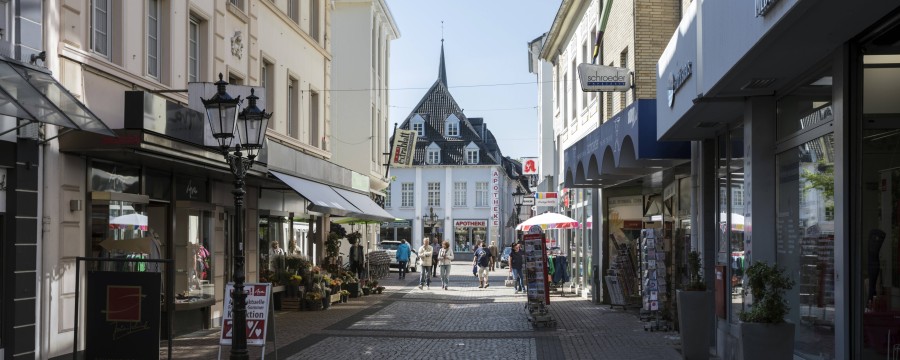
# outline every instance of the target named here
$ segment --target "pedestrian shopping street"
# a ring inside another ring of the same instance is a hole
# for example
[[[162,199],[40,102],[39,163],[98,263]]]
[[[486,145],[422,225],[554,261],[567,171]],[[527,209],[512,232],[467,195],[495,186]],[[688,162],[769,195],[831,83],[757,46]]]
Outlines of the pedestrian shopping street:
[[[330,309],[318,311],[277,311],[275,315],[275,349],[269,341],[266,350],[266,359],[517,359],[679,359],[677,332],[647,332],[634,311],[611,310],[608,305],[596,305],[579,296],[551,294],[551,313],[557,321],[556,328],[531,327],[525,308],[526,296],[504,286],[507,269],[492,272],[490,287],[480,290],[468,262],[457,262],[452,266],[449,290],[440,290],[440,277],[432,278],[432,289],[418,290],[418,272],[409,274],[404,281],[398,280],[396,271],[379,281],[386,288],[383,294],[351,298],[348,303],[333,304]],[[219,331],[208,330],[175,339],[172,359],[209,359],[217,357]],[[251,358],[259,358],[261,349],[250,346]],[[166,358],[167,343],[161,344],[161,358]],[[227,357],[229,348],[222,347],[222,356]]]

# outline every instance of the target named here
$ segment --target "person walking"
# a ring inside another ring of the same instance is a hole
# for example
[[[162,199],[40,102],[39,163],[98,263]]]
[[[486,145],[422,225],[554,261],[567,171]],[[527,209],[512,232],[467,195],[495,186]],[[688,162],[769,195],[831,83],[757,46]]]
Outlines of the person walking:
[[[350,268],[353,273],[359,278],[363,278],[365,268],[364,267],[364,259],[363,248],[360,244],[360,240],[352,240],[349,255]]]
[[[432,239],[432,247],[433,251],[432,260],[432,276],[437,278],[438,274],[437,270],[438,262],[438,254],[441,247],[441,246],[437,238],[436,237]]]
[[[525,292],[525,287],[524,282],[523,271],[525,260],[525,254],[519,243],[515,243],[512,250],[509,255],[509,263],[510,273],[513,278],[515,289],[515,293]]]
[[[483,241],[478,243],[477,248],[474,253],[473,262],[473,266],[477,266],[476,276],[479,280],[479,288],[486,288],[489,286],[488,279],[490,263],[492,258],[490,253]]]
[[[432,272],[433,248],[428,238],[424,238],[423,244],[418,251],[418,256],[421,263],[421,269],[419,285],[420,291],[425,285],[429,290]]]
[[[495,266],[495,262],[499,260],[498,253],[498,249],[496,245],[496,241],[492,239],[491,244],[488,248],[489,253],[490,252],[491,256],[490,267],[490,271],[494,271]]]
[[[399,279],[405,279],[406,274],[408,270],[408,262],[410,258],[411,249],[409,245],[405,239],[401,239],[401,243],[398,247],[395,257],[398,262],[399,266]]]
[[[434,249],[428,241],[428,238],[422,241],[422,245],[419,249],[419,260],[422,264],[422,272],[419,276],[419,290],[422,290],[422,286],[425,286],[431,289],[431,261],[432,259],[431,254],[434,253]]]
[[[441,280],[443,289],[448,291],[450,269],[454,254],[450,247],[450,242],[445,240],[442,244],[441,248],[438,252],[438,256],[437,261],[440,267]]]

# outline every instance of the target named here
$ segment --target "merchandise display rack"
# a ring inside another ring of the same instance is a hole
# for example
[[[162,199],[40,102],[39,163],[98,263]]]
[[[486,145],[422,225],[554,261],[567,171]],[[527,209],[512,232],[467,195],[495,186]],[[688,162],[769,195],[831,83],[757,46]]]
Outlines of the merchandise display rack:
[[[648,228],[641,231],[640,244],[642,284],[642,293],[643,305],[640,316],[642,321],[646,321],[644,331],[668,331],[671,327],[669,321],[662,319],[662,311],[667,308],[669,302],[666,279],[666,259],[661,229]]]

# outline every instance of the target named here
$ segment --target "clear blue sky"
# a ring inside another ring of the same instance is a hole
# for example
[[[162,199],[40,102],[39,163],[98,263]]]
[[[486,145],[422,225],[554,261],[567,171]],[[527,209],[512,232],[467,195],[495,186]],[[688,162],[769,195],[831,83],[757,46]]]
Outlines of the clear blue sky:
[[[538,156],[537,90],[536,77],[528,72],[527,43],[549,30],[560,4],[560,0],[386,0],[400,32],[400,38],[391,42],[389,85],[390,89],[390,128],[395,123],[401,124],[437,78],[443,22],[443,34],[448,85],[451,93],[467,117],[482,117],[498,141],[502,153],[513,158]]]

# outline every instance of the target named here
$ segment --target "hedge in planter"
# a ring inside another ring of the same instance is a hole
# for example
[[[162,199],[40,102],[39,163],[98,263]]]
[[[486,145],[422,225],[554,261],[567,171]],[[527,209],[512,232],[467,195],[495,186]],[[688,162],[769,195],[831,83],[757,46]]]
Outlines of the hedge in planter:
[[[783,268],[757,261],[747,269],[748,286],[753,301],[748,311],[744,311],[739,314],[741,322],[741,344],[744,359],[757,359],[764,358],[770,360],[793,359],[794,335],[794,324],[785,322],[784,318],[790,308],[784,297],[785,291],[793,287],[794,281],[785,274]]]

